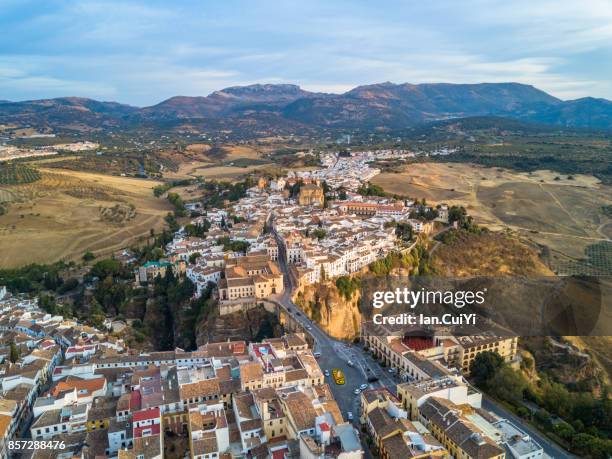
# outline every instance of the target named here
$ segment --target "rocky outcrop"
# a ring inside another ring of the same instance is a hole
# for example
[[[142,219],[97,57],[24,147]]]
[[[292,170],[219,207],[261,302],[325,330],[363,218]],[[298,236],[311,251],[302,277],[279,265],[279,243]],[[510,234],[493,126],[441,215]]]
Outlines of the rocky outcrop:
[[[359,304],[360,294],[358,290],[348,299],[341,295],[335,284],[329,280],[298,291],[294,298],[295,303],[328,334],[337,339],[351,340],[359,336],[359,330],[361,319]]]
[[[258,306],[252,309],[232,313],[221,316],[214,314],[210,316],[206,322],[199,324],[196,333],[196,341],[198,346],[210,342],[220,342],[230,340],[260,341],[265,338],[282,336],[282,328],[275,314],[268,311],[262,306]]]

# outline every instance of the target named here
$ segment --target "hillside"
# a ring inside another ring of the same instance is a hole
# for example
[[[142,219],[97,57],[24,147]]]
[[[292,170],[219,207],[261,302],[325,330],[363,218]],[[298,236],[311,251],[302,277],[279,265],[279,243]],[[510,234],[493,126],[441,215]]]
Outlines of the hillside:
[[[20,102],[0,102],[0,123],[16,123],[33,127],[71,130],[84,129],[133,129],[139,126],[181,128],[188,122],[203,128],[217,130],[243,130],[256,132],[270,130],[294,133],[309,129],[400,129],[432,121],[475,116],[498,116],[570,127],[607,129],[612,128],[612,103],[608,100],[587,98],[571,101],[562,101],[532,86],[516,83],[443,84],[398,84],[385,83],[360,86],[342,94],[328,94],[308,92],[293,84],[260,84],[230,87],[204,97],[176,96],[149,107],[139,108],[112,102],[105,102],[73,97]]]
[[[114,102],[102,102],[91,99],[76,97],[66,97],[64,98],[48,99],[19,102],[0,102],[0,123],[34,126],[40,128],[62,128],[72,130],[97,130],[117,127],[123,124],[125,117],[138,112],[138,108]]]
[[[584,127],[608,129],[612,126],[612,102],[605,99],[599,99],[587,97],[547,107],[539,112],[525,116],[525,118],[535,120],[540,122],[571,127]]]
[[[287,116],[296,120],[328,126],[357,127],[378,127],[395,128],[439,119],[493,114],[515,116],[524,113],[538,104],[549,106],[558,105],[561,101],[531,86],[513,83],[491,84],[423,84],[419,85],[407,84],[394,84],[389,82],[358,87],[344,94],[325,98],[300,99],[284,109]]]
[[[476,234],[463,231],[451,231],[444,236],[444,242],[437,246],[431,263],[439,275],[450,276],[548,276],[554,275],[540,259],[536,251],[519,241],[503,233],[497,232],[484,232],[480,234]]]

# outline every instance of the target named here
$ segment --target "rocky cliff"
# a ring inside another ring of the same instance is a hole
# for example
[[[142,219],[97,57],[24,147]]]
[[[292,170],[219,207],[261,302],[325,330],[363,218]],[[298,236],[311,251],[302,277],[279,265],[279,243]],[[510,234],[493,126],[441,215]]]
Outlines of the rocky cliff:
[[[359,330],[361,319],[359,304],[360,294],[358,290],[352,293],[348,299],[340,293],[335,284],[329,280],[298,292],[293,299],[297,305],[303,309],[310,318],[319,324],[324,331],[334,338],[351,340],[359,336]]]
[[[282,328],[276,316],[261,306],[245,311],[237,312],[221,316],[216,313],[209,316],[206,321],[199,324],[196,329],[196,341],[198,346],[210,342],[220,342],[230,340],[260,341],[265,338],[269,338],[281,336],[283,332]]]

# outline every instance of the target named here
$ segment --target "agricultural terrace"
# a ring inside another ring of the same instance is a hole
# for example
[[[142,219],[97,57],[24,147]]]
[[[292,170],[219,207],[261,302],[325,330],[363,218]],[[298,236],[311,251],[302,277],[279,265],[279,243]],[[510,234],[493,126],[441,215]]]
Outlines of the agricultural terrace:
[[[17,185],[31,183],[39,180],[41,176],[38,170],[29,166],[17,163],[0,163],[0,185]]]

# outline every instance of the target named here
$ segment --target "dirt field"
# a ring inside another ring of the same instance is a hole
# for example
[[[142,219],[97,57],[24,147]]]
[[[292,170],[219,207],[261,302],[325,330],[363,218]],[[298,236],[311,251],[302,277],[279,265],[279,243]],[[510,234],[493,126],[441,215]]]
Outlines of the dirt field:
[[[226,159],[231,161],[242,158],[251,159],[261,159],[262,155],[271,149],[266,147],[260,148],[261,147],[255,148],[250,146],[234,145],[230,145],[223,148],[228,152]]]
[[[403,173],[386,173],[376,176],[371,182],[382,186],[387,191],[417,198],[426,198],[428,202],[464,205],[479,223],[494,229],[509,228],[530,241],[549,247],[552,251],[551,257],[582,258],[587,246],[609,238],[611,220],[601,212],[601,206],[612,203],[612,189],[599,183],[597,179],[590,176],[576,175],[570,180],[567,176],[547,171],[539,171],[532,173],[523,173],[502,169],[463,164],[424,163],[409,165]]]
[[[202,177],[206,179],[229,180],[237,179],[241,176],[260,169],[269,167],[271,166],[265,164],[249,166],[250,167],[215,166],[205,162],[197,161],[181,163],[177,172],[168,172],[164,173],[164,177],[170,179],[187,179],[197,177]]]
[[[165,200],[154,198],[151,189],[160,182],[56,169],[41,169],[42,177],[39,181],[25,185],[0,187],[0,200],[10,202],[8,214],[0,216],[0,267],[12,267],[34,262],[44,263],[62,259],[77,259],[88,249],[98,255],[107,254],[134,242],[138,237],[148,235],[151,228],[159,229],[163,228],[163,217],[171,208]]]

